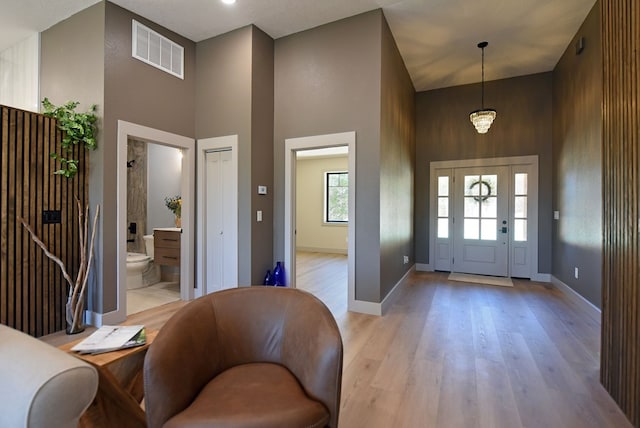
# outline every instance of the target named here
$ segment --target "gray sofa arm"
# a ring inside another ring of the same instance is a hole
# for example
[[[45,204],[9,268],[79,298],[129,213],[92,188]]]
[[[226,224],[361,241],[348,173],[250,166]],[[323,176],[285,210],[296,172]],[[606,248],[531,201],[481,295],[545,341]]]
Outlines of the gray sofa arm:
[[[77,427],[80,416],[92,402],[98,388],[98,373],[94,367],[67,353],[26,334],[0,324],[0,427]]]

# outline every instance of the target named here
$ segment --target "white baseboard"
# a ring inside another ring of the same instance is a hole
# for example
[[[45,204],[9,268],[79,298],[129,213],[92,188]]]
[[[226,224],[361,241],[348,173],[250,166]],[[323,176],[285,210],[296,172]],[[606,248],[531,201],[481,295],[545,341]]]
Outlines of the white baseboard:
[[[601,318],[601,310],[594,305],[581,295],[569,286],[554,276],[551,275],[551,283],[562,292],[572,301],[579,306],[584,310],[589,313],[591,317],[600,320]]]
[[[406,278],[413,272],[415,271],[415,265],[413,265],[394,286],[391,291],[387,294],[381,303],[370,302],[366,301],[355,300],[352,305],[348,309],[349,311],[379,316],[384,315],[392,304],[405,283]]]
[[[532,275],[530,279],[533,281],[550,283],[551,281],[552,283],[552,275],[547,273],[536,273]]]
[[[298,246],[300,247],[296,247],[296,251],[313,252],[323,253],[338,254],[342,254],[346,255],[348,254],[347,249],[326,248],[310,247],[302,247]]]
[[[367,301],[355,300],[349,305],[348,310],[354,312],[371,315],[375,315],[379,316],[382,315],[382,308],[380,303],[369,302]]]
[[[433,272],[434,270],[431,264],[417,263],[415,265],[415,270],[418,271],[429,272]]]
[[[395,300],[400,291],[406,283],[406,280],[409,275],[415,271],[415,265],[413,265],[403,276],[396,284],[388,294],[386,295],[381,304],[381,308],[382,314],[386,313]]]
[[[123,320],[122,315],[119,311],[114,311],[109,313],[103,314],[98,313],[90,311],[85,311],[85,322],[98,328],[104,325],[116,325],[121,323],[126,320],[126,314]]]

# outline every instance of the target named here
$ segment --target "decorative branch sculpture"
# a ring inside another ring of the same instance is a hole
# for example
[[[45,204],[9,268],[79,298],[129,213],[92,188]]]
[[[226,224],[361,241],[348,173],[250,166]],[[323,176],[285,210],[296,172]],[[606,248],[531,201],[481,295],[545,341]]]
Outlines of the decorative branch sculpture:
[[[67,333],[71,334],[78,333],[84,330],[84,326],[82,318],[84,306],[84,298],[88,281],[90,269],[93,257],[93,251],[96,229],[100,206],[97,204],[90,241],[88,247],[88,258],[87,254],[88,222],[89,209],[88,204],[85,209],[87,215],[84,215],[79,199],[76,196],[76,201],[78,209],[79,227],[79,238],[81,251],[80,264],[77,276],[75,282],[73,281],[61,259],[49,251],[47,247],[37,235],[31,227],[23,218],[19,217],[20,221],[30,234],[33,241],[44,251],[45,255],[59,266],[66,281],[69,287],[69,291],[66,306]]]

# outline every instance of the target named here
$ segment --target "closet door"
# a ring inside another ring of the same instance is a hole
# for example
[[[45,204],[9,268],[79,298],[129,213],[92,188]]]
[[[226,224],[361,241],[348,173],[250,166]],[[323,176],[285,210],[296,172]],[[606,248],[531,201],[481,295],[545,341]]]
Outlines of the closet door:
[[[237,257],[235,253],[237,238],[234,219],[235,212],[233,192],[236,187],[231,181],[235,179],[232,172],[232,150],[208,151],[205,156],[205,200],[206,214],[205,218],[206,226],[206,249],[204,269],[205,289],[206,293],[237,286]]]

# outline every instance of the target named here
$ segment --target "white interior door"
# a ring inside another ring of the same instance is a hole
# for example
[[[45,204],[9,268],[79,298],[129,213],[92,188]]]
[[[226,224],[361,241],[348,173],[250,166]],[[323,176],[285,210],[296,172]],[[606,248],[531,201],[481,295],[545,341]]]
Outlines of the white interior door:
[[[497,276],[509,276],[509,167],[505,166],[460,168],[454,171],[454,182],[455,190],[453,224],[454,252],[452,271],[457,272]]]
[[[235,245],[237,238],[234,227],[235,221],[234,186],[229,183],[233,179],[232,168],[232,150],[222,150],[220,151],[210,151],[205,153],[205,202],[205,223],[204,288],[206,293],[237,286],[237,263],[234,251],[230,251]]]

